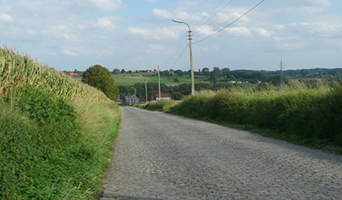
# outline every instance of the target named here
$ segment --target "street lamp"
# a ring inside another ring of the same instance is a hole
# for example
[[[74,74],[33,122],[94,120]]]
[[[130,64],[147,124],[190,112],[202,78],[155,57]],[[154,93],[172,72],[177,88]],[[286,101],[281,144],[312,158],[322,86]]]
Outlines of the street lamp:
[[[191,33],[192,33],[190,26],[186,23],[185,22],[172,19],[172,21],[178,23],[187,25],[189,29],[188,34],[189,32],[189,44],[190,54],[190,58],[191,74],[191,79],[192,85],[191,90],[193,96],[195,91],[194,78],[193,64],[192,47],[192,37]]]

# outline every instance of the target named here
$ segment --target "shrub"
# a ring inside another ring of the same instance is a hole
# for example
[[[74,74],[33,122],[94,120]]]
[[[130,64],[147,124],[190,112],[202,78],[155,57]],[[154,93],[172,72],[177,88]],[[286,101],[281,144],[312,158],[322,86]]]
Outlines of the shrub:
[[[257,89],[252,93],[246,93],[236,90],[229,90],[221,91],[216,94],[202,93],[187,97],[183,101],[172,108],[171,111],[178,114],[204,119],[209,119],[244,125],[254,125],[260,128],[267,128],[287,135],[302,140],[308,143],[319,145],[323,145],[328,143],[342,146],[342,83],[323,83],[325,82],[308,85],[304,83],[292,83],[287,86],[275,90],[271,90],[271,86],[265,85]],[[331,88],[332,84],[336,86]]]
[[[171,107],[175,105],[176,104],[172,101],[168,100],[158,100],[160,101],[151,102],[147,103],[144,107],[145,109],[152,110],[166,111],[171,108]]]

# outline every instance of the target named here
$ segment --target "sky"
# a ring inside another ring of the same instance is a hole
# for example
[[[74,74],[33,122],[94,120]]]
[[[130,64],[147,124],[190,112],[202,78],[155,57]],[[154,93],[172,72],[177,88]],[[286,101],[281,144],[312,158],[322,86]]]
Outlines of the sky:
[[[326,68],[342,68],[342,0],[336,0],[185,0],[0,0],[0,45],[4,45],[22,54],[27,54],[42,65],[47,65],[59,71],[83,71],[97,63],[111,70],[115,69],[136,70],[156,69],[159,65],[161,70],[180,69],[186,71],[190,69],[190,59],[188,33],[189,29],[186,24],[174,23],[172,19],[188,23],[192,32],[192,42],[194,70],[217,67],[222,68],[256,70],[279,70],[282,59],[284,70],[295,69]]]

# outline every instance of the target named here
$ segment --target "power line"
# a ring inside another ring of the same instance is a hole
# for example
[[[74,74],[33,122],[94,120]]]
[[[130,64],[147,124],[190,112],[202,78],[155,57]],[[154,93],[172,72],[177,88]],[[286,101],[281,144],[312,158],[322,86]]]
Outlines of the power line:
[[[192,43],[195,44],[196,44],[206,40],[216,35],[225,29],[236,23],[238,21],[249,13],[257,7],[262,3],[265,1],[263,0],[261,1],[246,12],[235,20],[223,28],[211,35],[203,39],[199,40],[195,42]]]
[[[163,61],[161,65],[165,65],[167,63],[173,58],[173,56],[177,55],[183,48],[183,47],[186,42],[186,41],[185,39],[182,43],[182,39],[181,42],[178,43],[172,51],[173,53],[170,54],[167,59],[165,59],[164,63]]]
[[[241,1],[237,1],[232,4],[234,5],[232,5],[226,9],[224,10],[226,11],[219,13],[221,14],[234,13],[234,11],[238,9],[240,7],[241,7],[249,1],[250,0],[243,0]],[[211,23],[213,24],[208,24],[208,26],[210,26],[214,27],[214,26],[223,22],[223,19],[221,19],[223,18],[219,19],[215,22]]]
[[[196,32],[199,29],[206,23],[216,16],[220,13],[227,13],[232,10],[238,6],[241,1],[235,1],[231,6],[230,4],[235,0],[231,0],[218,11],[208,19],[208,20],[195,30]],[[211,24],[208,24],[208,26],[212,26],[215,25],[220,22],[220,21],[221,20],[217,21]],[[224,12],[220,12],[223,11],[229,4],[230,5]],[[243,2],[242,4],[244,4]]]
[[[230,2],[224,6],[224,7],[209,18],[209,19],[202,23],[201,24],[198,28],[193,31],[195,32],[196,31],[206,23],[209,21],[221,11],[231,2],[234,0],[230,0]],[[224,0],[222,0],[215,8],[208,12],[210,13],[216,9]],[[204,17],[201,21],[205,19],[207,17]]]
[[[170,69],[176,64],[184,53],[187,48],[189,45],[187,45],[184,49],[180,56],[178,58],[173,64],[174,65],[171,65]]]

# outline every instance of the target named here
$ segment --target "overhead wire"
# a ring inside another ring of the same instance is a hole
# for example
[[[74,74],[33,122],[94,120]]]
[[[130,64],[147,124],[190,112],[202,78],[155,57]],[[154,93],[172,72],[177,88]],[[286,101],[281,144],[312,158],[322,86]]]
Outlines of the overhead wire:
[[[199,23],[200,24],[199,28],[200,27],[207,22],[212,18],[212,16],[207,20],[206,21],[201,23],[201,21],[203,21],[209,16],[205,16],[203,19],[202,18],[198,24],[195,24],[196,27]],[[215,9],[219,7],[219,5],[221,5],[224,0],[222,0],[214,7],[216,8],[214,8],[208,12],[206,13],[212,13]],[[232,1],[234,0],[230,0]]]
[[[234,4],[227,8],[227,6],[234,0],[231,0],[226,4],[219,10],[196,29],[192,32],[195,32],[206,23],[210,21],[210,20],[220,13],[224,14],[230,12],[240,6],[246,3],[248,0],[234,2]],[[196,44],[204,41],[216,35],[222,31],[236,23],[238,21],[256,8],[262,3],[265,1],[263,0],[262,0],[242,15],[224,27],[217,31],[211,35],[200,40],[193,42],[193,44]],[[178,49],[177,51],[172,51],[175,53],[172,53],[167,60],[163,62],[163,65],[169,62],[175,55],[179,53],[182,48],[180,47],[183,46],[186,41],[182,41],[184,42],[180,45],[176,46],[173,50]],[[189,45],[186,45],[185,47],[174,63],[169,67],[170,69],[176,65],[184,53],[186,49]],[[211,12],[217,8],[222,4],[223,0],[214,8]],[[221,21],[219,21],[214,22],[216,23],[210,24],[211,26],[215,25]],[[228,8],[225,10],[223,9]]]
[[[172,51],[173,52],[175,53],[170,54],[170,56],[166,59],[165,60],[161,65],[163,66],[164,65],[170,61],[173,57],[179,53],[181,49],[183,49],[182,53],[180,55],[177,59],[170,67],[170,69],[175,66],[180,59],[181,57],[184,53],[186,49],[189,45],[186,45],[186,47],[184,49],[182,48],[186,41],[183,41],[182,44],[178,43]],[[213,12],[216,9],[221,5],[224,0],[221,0],[209,13]],[[200,21],[202,21],[207,17],[205,17]],[[205,22],[201,24],[203,24],[207,22],[208,20]],[[234,0],[230,0],[232,1]]]
[[[235,1],[231,0],[226,5],[213,15],[210,19],[211,19],[218,15],[218,14],[222,14],[223,15],[228,13],[232,13],[240,7],[244,5],[248,0],[239,0]],[[221,24],[223,23],[223,19],[222,18],[215,21],[216,22],[206,24],[207,26],[212,27],[216,26],[217,24]],[[204,26],[203,25],[199,27],[194,31],[200,30],[199,29]]]
[[[176,64],[182,56],[189,45],[187,45],[182,52],[175,62],[174,61],[173,65],[170,66],[170,70],[175,64],[176,66]]]
[[[178,53],[182,50],[184,45],[186,42],[186,40],[182,41],[184,40],[180,40],[180,42],[178,42],[178,44],[174,46],[173,50],[170,52],[172,52],[161,64],[161,65],[165,65],[166,64],[176,55],[178,55]]]
[[[170,67],[170,69],[176,65],[180,59],[181,57],[184,53],[186,49],[189,45],[186,45],[186,46],[180,55],[177,59]],[[165,64],[171,60],[171,59],[174,55],[178,54],[178,53],[180,49],[179,49],[175,52],[176,51],[172,51],[176,53],[171,54],[165,62],[162,63]],[[213,12],[213,11],[221,5],[224,0],[221,0],[209,13]],[[210,17],[210,19],[202,23],[201,26],[205,23],[209,21],[212,17]],[[227,4],[221,9],[220,10],[219,12],[223,10],[222,9],[226,7],[229,3]],[[207,17],[205,17],[200,21],[202,21]],[[181,46],[183,46],[185,42],[183,42]],[[230,0],[230,2],[232,1],[234,0]]]
[[[230,0],[229,2],[218,11],[207,20],[200,25],[199,27],[194,30],[194,33],[196,31],[205,24],[209,21],[219,13],[233,1],[234,0]],[[222,1],[218,4],[220,4],[224,1]],[[213,9],[214,10],[217,8]]]
[[[263,0],[261,0],[261,1],[246,12],[242,15],[229,24],[218,31],[217,31],[213,34],[200,40],[193,42],[193,44],[196,44],[204,41],[216,35],[227,28],[234,24],[242,18],[252,11],[262,3],[265,1]]]
[[[234,2],[234,4],[229,7],[222,12],[218,13],[224,15],[228,13],[233,13],[238,9],[247,3],[250,0],[243,0],[239,1]],[[210,26],[213,26],[211,27],[218,25],[216,24],[221,24],[225,21],[224,20],[223,18],[219,18],[218,20],[211,24],[207,24]]]

